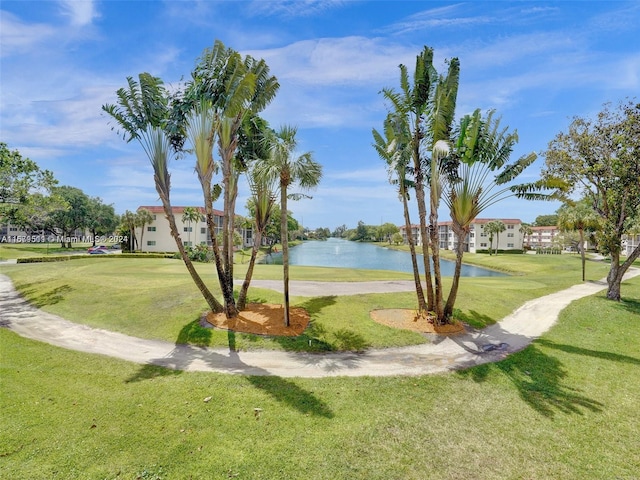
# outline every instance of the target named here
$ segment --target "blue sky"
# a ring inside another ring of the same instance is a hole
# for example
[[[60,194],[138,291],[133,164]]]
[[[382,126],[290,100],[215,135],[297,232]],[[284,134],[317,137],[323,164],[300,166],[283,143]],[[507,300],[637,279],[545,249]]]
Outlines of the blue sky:
[[[402,207],[372,146],[371,129],[380,129],[387,110],[379,91],[384,87],[398,88],[400,62],[411,68],[424,45],[434,48],[437,68],[444,72],[446,59],[457,56],[462,64],[456,117],[477,109],[495,109],[503,124],[517,130],[520,138],[513,159],[531,151],[542,152],[557,133],[566,129],[573,116],[595,116],[605,102],[616,102],[639,94],[640,81],[640,1],[481,2],[393,1],[81,1],[0,1],[0,140],[55,173],[61,184],[74,186],[113,205],[119,214],[142,205],[159,205],[148,160],[137,143],[126,144],[111,128],[100,107],[115,102],[115,91],[126,84],[126,77],[149,71],[173,86],[188,77],[199,55],[217,39],[242,53],[265,59],[281,85],[277,98],[262,114],[276,128],[284,124],[297,125],[300,153],[310,151],[323,166],[324,178],[311,199],[289,203],[295,217],[309,227],[355,226],[359,220],[375,225],[385,222],[402,223]],[[201,197],[191,157],[171,163],[173,205],[201,205]],[[510,198],[485,211],[482,217],[508,217],[530,222],[539,214],[554,213],[558,203],[530,202]],[[543,164],[542,158],[520,177],[524,182],[536,179]],[[247,188],[240,189],[239,213],[243,214]]]

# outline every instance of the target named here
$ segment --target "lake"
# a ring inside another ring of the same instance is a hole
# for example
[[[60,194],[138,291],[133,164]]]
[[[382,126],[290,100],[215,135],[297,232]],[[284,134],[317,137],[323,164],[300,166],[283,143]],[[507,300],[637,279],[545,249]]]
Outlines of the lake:
[[[326,241],[306,241],[289,249],[289,265],[312,266],[399,271],[413,273],[410,253],[379,247],[368,243],[354,242],[342,239],[331,238]],[[484,276],[506,276],[506,274],[468,265],[463,265],[461,275],[469,277]],[[441,271],[443,276],[453,276],[455,264],[451,261],[441,260]],[[267,258],[265,263],[281,263],[281,253],[272,255],[271,259]],[[418,259],[420,272],[424,273],[422,254]]]

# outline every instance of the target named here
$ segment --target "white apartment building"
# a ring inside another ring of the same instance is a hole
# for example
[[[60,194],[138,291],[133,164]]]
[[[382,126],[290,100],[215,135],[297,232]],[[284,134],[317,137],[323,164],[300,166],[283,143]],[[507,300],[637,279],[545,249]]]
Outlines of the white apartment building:
[[[622,246],[622,254],[626,256],[630,255],[640,244],[640,234],[628,234],[623,237]]]
[[[145,225],[142,240],[141,250],[151,252],[177,252],[178,250],[174,240],[170,232],[169,223],[166,217],[162,206],[141,206],[136,210],[147,209],[151,214],[154,220],[149,224]],[[202,214],[197,221],[189,222],[182,219],[186,207],[172,207],[178,231],[185,246],[207,245],[212,246],[205,218],[205,211],[203,207],[194,207]],[[214,209],[215,234],[218,235],[222,229],[224,212]],[[243,229],[241,233],[244,246],[252,246],[252,229]],[[137,231],[138,241],[142,238]]]

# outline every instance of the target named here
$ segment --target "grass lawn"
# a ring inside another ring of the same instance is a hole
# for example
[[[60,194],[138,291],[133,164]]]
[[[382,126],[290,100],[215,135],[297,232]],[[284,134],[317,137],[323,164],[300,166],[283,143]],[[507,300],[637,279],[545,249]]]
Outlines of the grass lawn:
[[[208,308],[180,260],[118,258],[102,256],[65,262],[0,266],[0,272],[10,276],[18,290],[35,305],[72,321],[141,337],[208,346],[229,346],[226,332],[199,327],[199,318]],[[274,338],[251,335],[236,335],[236,349],[274,349],[323,351],[332,350],[358,350],[424,343],[425,338],[418,333],[390,328],[371,321],[369,311],[380,308],[416,308],[415,293],[342,296],[292,297],[292,304],[306,308],[311,315],[312,324],[303,335],[295,338]],[[526,272],[506,277],[472,277],[462,279],[457,305],[459,319],[480,328],[499,320],[527,301],[578,283],[580,279],[580,260],[574,256],[506,256],[492,257],[493,265],[512,272]],[[291,270],[291,280],[347,281],[412,279],[409,273],[294,266]],[[250,288],[250,301],[282,303],[281,294],[266,289]],[[254,279],[281,279],[282,267],[274,265],[257,265]],[[217,283],[212,264],[197,264],[198,268],[208,285],[214,288]],[[600,279],[606,275],[607,266],[599,262],[589,262],[588,279]],[[247,265],[235,265],[235,278],[243,278]],[[449,279],[444,280],[448,290]]]
[[[623,284],[624,302],[613,303],[598,295],[575,302],[565,310],[555,328],[529,347],[503,361],[455,373],[422,377],[291,379],[179,372],[60,349],[23,338],[0,328],[0,478],[14,479],[385,479],[603,479],[637,479],[640,468],[640,277]],[[148,268],[142,262],[132,289],[176,267],[158,261]],[[108,265],[81,261],[72,272],[86,275],[96,287],[95,265]],[[100,288],[120,290],[127,282],[127,275],[113,286],[107,282]],[[63,281],[76,288],[83,278],[63,277]],[[180,283],[173,273],[167,280],[173,289]]]

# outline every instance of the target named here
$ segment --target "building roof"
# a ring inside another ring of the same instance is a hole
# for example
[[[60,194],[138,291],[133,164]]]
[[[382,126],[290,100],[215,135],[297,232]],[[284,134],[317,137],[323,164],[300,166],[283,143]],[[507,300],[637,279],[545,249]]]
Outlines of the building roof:
[[[164,214],[164,206],[140,206],[137,210],[145,209],[154,214]],[[184,210],[190,207],[182,206],[173,206],[172,209],[174,215],[179,215],[183,214]],[[214,209],[213,211],[214,215],[219,216],[224,216],[224,212],[220,210]],[[202,207],[195,206],[190,208],[196,208],[203,216],[205,213],[205,209]]]

